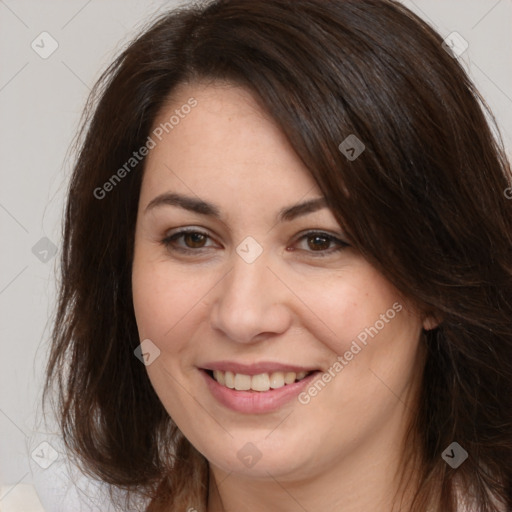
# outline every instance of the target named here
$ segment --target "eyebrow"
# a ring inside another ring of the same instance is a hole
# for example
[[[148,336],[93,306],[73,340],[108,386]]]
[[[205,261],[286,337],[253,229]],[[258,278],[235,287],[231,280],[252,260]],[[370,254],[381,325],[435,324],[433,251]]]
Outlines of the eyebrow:
[[[176,193],[165,193],[157,196],[149,202],[144,211],[146,213],[158,207],[169,206],[176,206],[201,215],[211,216],[218,219],[221,219],[220,209],[213,204],[197,198]],[[291,221],[301,216],[306,215],[327,207],[326,199],[323,197],[319,197],[307,201],[283,208],[279,212],[277,218],[279,222],[286,221]]]

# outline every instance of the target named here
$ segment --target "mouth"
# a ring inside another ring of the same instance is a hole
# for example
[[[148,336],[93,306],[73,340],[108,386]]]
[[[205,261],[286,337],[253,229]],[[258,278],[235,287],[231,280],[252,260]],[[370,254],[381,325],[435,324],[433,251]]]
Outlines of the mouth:
[[[238,371],[248,371],[248,373],[236,373],[231,363],[231,370],[218,370],[220,364],[216,364],[217,369],[205,368],[200,368],[200,372],[203,376],[210,395],[216,402],[233,411],[244,414],[258,414],[273,413],[278,411],[287,404],[293,403],[294,399],[321,374],[320,370],[307,371],[297,368],[287,368],[280,372],[277,368],[269,368],[270,365],[266,364],[268,372],[263,372],[261,367],[243,368],[239,365]]]
[[[301,381],[318,372],[317,370],[296,372],[290,371],[284,372],[278,371],[266,373],[261,373],[254,375],[250,375],[228,371],[203,369],[204,372],[213,380],[217,382],[220,386],[237,391],[244,391],[260,393],[267,392],[271,390],[278,389],[288,386]]]

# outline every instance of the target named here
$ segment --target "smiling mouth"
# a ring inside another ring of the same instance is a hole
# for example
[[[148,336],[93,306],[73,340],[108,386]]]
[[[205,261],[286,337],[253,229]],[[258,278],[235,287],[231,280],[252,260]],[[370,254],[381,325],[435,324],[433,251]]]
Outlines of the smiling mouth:
[[[303,372],[279,372],[263,373],[255,375],[249,375],[236,373],[229,371],[213,370],[215,371],[205,369],[204,371],[214,380],[222,386],[239,391],[244,391],[265,392],[274,389],[278,389],[302,380],[314,373],[318,373],[315,371]]]

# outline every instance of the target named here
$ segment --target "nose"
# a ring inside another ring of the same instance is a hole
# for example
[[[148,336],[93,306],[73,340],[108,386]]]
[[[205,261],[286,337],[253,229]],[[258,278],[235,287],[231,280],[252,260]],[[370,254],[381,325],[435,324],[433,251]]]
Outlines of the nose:
[[[292,322],[292,311],[289,306],[290,292],[276,276],[276,272],[269,268],[267,260],[263,254],[254,262],[248,263],[234,253],[232,269],[215,289],[211,311],[211,325],[213,329],[220,331],[232,340],[241,343],[249,343],[259,341],[265,338],[284,333],[290,326]]]

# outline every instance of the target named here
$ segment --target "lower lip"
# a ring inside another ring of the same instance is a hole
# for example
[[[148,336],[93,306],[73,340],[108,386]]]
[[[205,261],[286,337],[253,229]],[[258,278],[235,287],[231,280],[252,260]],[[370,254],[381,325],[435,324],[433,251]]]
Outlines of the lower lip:
[[[271,389],[265,392],[249,391],[240,391],[228,388],[220,384],[214,379],[204,370],[200,370],[212,395],[223,405],[230,409],[240,413],[251,414],[266,413],[275,411],[294,398],[316,378],[320,372],[316,371],[300,381],[286,385],[277,389]]]

